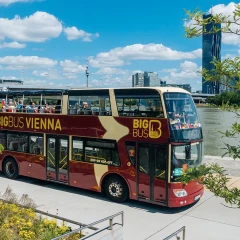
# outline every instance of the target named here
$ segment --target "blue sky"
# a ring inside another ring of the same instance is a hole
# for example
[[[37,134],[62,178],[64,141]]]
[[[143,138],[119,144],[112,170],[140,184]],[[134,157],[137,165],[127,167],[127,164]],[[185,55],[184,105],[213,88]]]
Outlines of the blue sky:
[[[213,1],[161,1],[157,0],[139,1],[134,0],[130,1],[92,0],[87,1],[75,0],[47,0],[43,1],[25,0],[0,0],[0,78],[15,79],[22,78],[27,85],[56,87],[60,86],[85,87],[86,79],[84,72],[88,58],[90,72],[89,83],[90,87],[126,87],[131,86],[131,75],[138,71],[153,71],[158,73],[161,78],[169,83],[190,83],[194,91],[201,89],[201,78],[196,73],[201,67],[201,38],[195,39],[185,39],[184,34],[184,20],[186,16],[183,9],[193,10],[197,7],[206,12],[213,5],[213,11],[218,12],[230,13],[234,6],[233,2],[212,0]],[[229,57],[239,54],[239,37],[223,36],[222,57]]]

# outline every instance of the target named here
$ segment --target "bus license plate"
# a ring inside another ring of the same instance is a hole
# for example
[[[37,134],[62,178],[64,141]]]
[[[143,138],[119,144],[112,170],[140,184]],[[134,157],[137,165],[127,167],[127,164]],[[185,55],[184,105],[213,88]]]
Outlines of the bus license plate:
[[[198,195],[194,197],[194,201],[195,201],[199,199],[200,199],[201,195],[200,193],[199,195]]]

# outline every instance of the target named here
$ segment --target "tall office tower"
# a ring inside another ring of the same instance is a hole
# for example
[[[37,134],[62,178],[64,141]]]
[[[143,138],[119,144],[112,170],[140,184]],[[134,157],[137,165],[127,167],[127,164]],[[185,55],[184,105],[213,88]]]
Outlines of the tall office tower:
[[[221,29],[221,24],[214,24],[213,22],[206,25],[206,33],[203,33],[202,40],[202,68],[207,69],[205,70],[210,70],[214,69],[214,65],[211,63],[214,59],[215,56],[217,60],[221,60],[221,30],[216,33],[207,33],[210,32],[213,28],[217,29]],[[220,89],[219,82],[205,82],[205,78],[202,78],[202,93],[213,94],[218,94]],[[206,19],[212,16],[210,15],[212,14],[204,14],[202,19]]]
[[[132,87],[143,87],[144,85],[144,74],[142,73],[137,73],[133,75],[132,76]]]
[[[159,87],[160,85],[160,78],[159,78],[157,73],[153,72],[144,72],[144,86],[147,87]]]

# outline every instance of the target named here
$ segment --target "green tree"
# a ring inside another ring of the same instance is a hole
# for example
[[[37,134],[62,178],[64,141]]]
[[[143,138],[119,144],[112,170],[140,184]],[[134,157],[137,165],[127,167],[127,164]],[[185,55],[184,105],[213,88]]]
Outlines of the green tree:
[[[208,102],[220,106],[224,110],[235,113],[238,120],[240,117],[239,111],[240,109],[239,105],[240,85],[240,57],[236,57],[232,59],[227,59],[220,61],[215,58],[212,62],[213,66],[213,70],[202,69],[201,73],[205,81],[218,82],[235,93],[224,93],[208,99]],[[231,16],[227,16],[220,13],[211,15],[205,19],[203,19],[203,12],[197,9],[192,12],[185,9],[187,15],[185,27],[186,37],[188,38],[199,37],[205,34],[215,34],[220,30],[223,34],[226,33],[236,35],[240,35],[240,4],[237,4]],[[183,173],[179,180],[186,184],[192,180],[196,180],[202,183],[216,195],[225,199],[227,203],[236,204],[240,209],[240,189],[235,188],[229,189],[227,183],[229,179],[226,174],[224,169],[218,165],[216,164],[210,166],[202,165],[189,169]],[[225,132],[222,132],[223,136],[229,137],[233,137],[239,140],[240,138],[240,124],[239,121],[233,124],[230,129]],[[235,159],[240,157],[240,145],[232,146],[226,143],[225,144],[226,154],[228,154]],[[211,29],[207,28],[209,23],[213,23]],[[221,22],[221,28],[214,27]]]

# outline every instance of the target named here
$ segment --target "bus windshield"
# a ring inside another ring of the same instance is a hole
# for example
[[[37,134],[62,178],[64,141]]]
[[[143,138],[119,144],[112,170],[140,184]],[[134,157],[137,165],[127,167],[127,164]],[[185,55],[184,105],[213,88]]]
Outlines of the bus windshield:
[[[181,175],[183,170],[189,168],[199,165],[202,161],[203,157],[203,143],[201,142],[196,142],[198,143],[186,144],[182,145],[172,146],[171,161],[171,181],[177,181],[177,178]]]
[[[201,139],[202,135],[201,126],[196,108],[193,100],[190,94],[184,93],[180,93],[172,92],[170,93],[164,93],[164,97],[166,109],[167,116],[169,121],[170,128],[172,141],[192,140]]]

